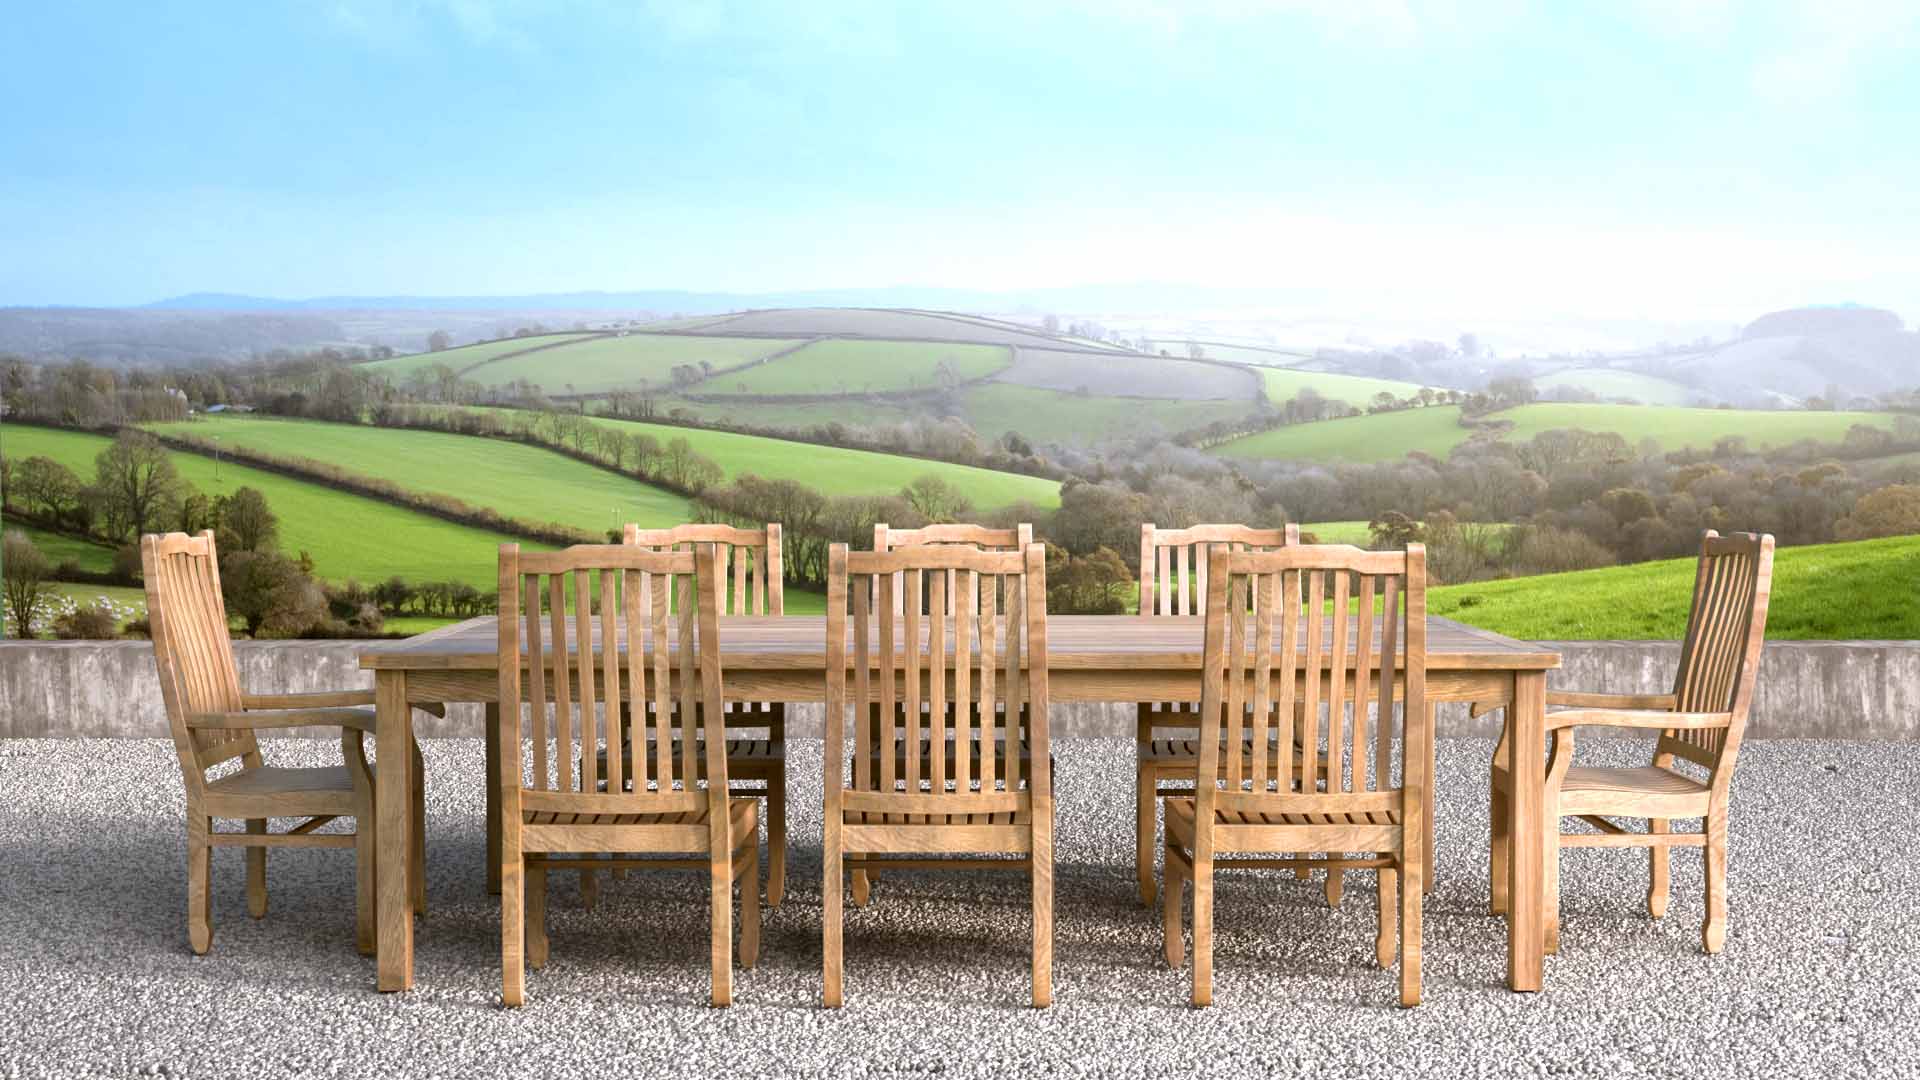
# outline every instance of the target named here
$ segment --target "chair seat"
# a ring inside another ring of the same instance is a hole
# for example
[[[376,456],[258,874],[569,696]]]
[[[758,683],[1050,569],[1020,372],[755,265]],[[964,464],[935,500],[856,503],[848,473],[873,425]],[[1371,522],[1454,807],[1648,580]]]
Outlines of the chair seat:
[[[345,765],[339,766],[293,768],[266,766],[238,771],[207,784],[208,794],[239,796],[266,796],[305,793],[352,793],[353,785],[349,769]]]
[[[1587,813],[1632,816],[1698,816],[1706,812],[1711,790],[1706,784],[1668,769],[1650,766],[1633,768],[1569,767],[1562,782],[1558,807],[1562,816]],[[1503,790],[1509,786],[1508,772],[1497,764],[1494,769],[1494,783]]]
[[[1368,813],[1300,814],[1245,814],[1215,810],[1215,825],[1332,826],[1353,825],[1358,826],[1399,824],[1401,815],[1397,810]],[[1195,829],[1196,801],[1192,798],[1169,798],[1165,801],[1167,829],[1184,847],[1191,848]]]
[[[533,811],[522,813],[524,824],[554,824],[580,826],[617,825],[697,825],[708,822],[709,810],[704,804],[699,810],[682,813],[660,814],[573,814]],[[736,835],[746,829],[750,836],[757,825],[758,797],[729,797],[728,810]]]

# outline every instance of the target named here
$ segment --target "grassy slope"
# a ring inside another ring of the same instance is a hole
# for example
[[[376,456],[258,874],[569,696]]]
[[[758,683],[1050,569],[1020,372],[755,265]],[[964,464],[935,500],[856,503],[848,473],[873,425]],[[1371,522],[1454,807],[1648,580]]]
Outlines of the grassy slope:
[[[82,570],[99,573],[111,572],[114,552],[110,547],[58,533],[53,533],[8,517],[0,527],[0,531],[9,532],[19,531],[24,533],[55,567],[67,561],[76,562]]]
[[[1459,409],[1455,406],[1436,406],[1287,426],[1221,444],[1216,452],[1229,457],[1271,459],[1334,460],[1353,462],[1371,462],[1395,459],[1417,450],[1443,457],[1469,433],[1458,425]]]
[[[717,461],[729,477],[750,472],[768,479],[793,479],[828,494],[891,494],[915,478],[926,473],[938,474],[965,492],[979,509],[991,509],[1024,500],[1048,507],[1058,505],[1058,482],[1042,478],[895,455],[815,445],[756,436],[595,417],[594,422],[653,437],[663,444],[675,438],[686,438],[695,451]]]
[[[1435,588],[1429,595],[1429,612],[1523,639],[1673,639],[1682,636],[1691,593],[1694,559],[1679,559],[1578,572]],[[1920,535],[1877,540],[1782,549],[1777,552],[1768,627],[1770,639],[1920,639],[1920,606],[1913,603],[1915,582],[1920,580]]]
[[[1892,414],[1705,409],[1662,406],[1541,403],[1493,413],[1489,419],[1511,421],[1514,427],[1504,438],[1521,442],[1547,430],[1574,428],[1616,432],[1634,446],[1650,438],[1664,450],[1707,448],[1724,435],[1743,435],[1755,449],[1809,438],[1836,442],[1856,422],[1890,429]],[[1230,457],[1363,462],[1394,459],[1416,450],[1443,457],[1470,434],[1457,424],[1458,408],[1440,406],[1283,427],[1223,444],[1216,451]]]
[[[791,339],[742,338],[631,334],[625,337],[595,338],[493,363],[475,370],[469,377],[489,387],[522,378],[541,386],[548,393],[590,393],[645,384],[657,388],[669,385],[673,366],[706,361],[716,368],[732,366],[773,353],[798,342]],[[733,376],[723,376],[713,392],[732,385]]]
[[[770,363],[722,377],[703,389],[707,392],[767,395],[884,392],[932,389],[937,386],[936,367],[945,361],[963,381],[981,378],[1009,365],[1009,350],[997,345],[967,345],[932,342],[827,340],[810,345]]]
[[[1389,392],[1397,398],[1406,398],[1418,392],[1422,384],[1403,381],[1341,374],[1305,371],[1283,368],[1261,368],[1260,373],[1264,380],[1268,398],[1278,404],[1291,399],[1303,389],[1310,387],[1326,399],[1342,401],[1357,407],[1365,407],[1381,391]]]
[[[1597,369],[1573,369],[1535,378],[1534,383],[1543,394],[1551,388],[1565,386],[1589,391],[1604,398],[1629,398],[1651,405],[1683,405],[1696,394],[1687,387],[1674,381],[1635,372]]]
[[[683,497],[537,447],[507,441],[446,433],[315,422],[239,417],[150,425],[155,431],[221,439],[221,444],[330,462],[357,473],[386,479],[414,491],[439,493],[530,521],[551,521],[597,532],[631,520],[648,527],[664,527],[691,520],[691,506]]]
[[[1494,418],[1514,421],[1514,428],[1508,438],[1518,442],[1546,430],[1573,428],[1618,432],[1632,445],[1647,437],[1661,444],[1662,450],[1710,446],[1721,437],[1743,435],[1753,447],[1780,445],[1807,438],[1837,442],[1851,425],[1864,424],[1891,429],[1892,414],[1829,412],[1728,410],[1663,406],[1637,406],[1557,403],[1524,406],[1494,414]]]
[[[459,580],[491,592],[497,580],[497,547],[509,538],[444,521],[373,500],[227,462],[219,464],[216,483],[214,461],[201,455],[176,453],[171,456],[182,476],[204,495],[228,494],[244,485],[261,491],[280,520],[280,547],[289,553],[310,552],[319,575],[332,581],[353,577],[370,583],[397,574],[412,581]],[[110,441],[103,436],[33,427],[6,427],[4,441],[8,456],[44,454],[67,465],[86,479],[94,474],[94,458]]]
[[[397,381],[403,380],[414,371],[442,363],[457,371],[507,353],[573,339],[582,335],[571,333],[560,333],[482,342],[447,350],[399,356],[363,365],[361,369],[385,374]]]
[[[1087,444],[1127,439],[1153,433],[1170,435],[1218,420],[1242,418],[1254,411],[1251,403],[1236,401],[1177,401],[1076,395],[1072,393],[1003,383],[990,383],[966,388],[959,396],[969,424],[982,435],[993,440],[1012,430],[1038,445],[1056,442]]]

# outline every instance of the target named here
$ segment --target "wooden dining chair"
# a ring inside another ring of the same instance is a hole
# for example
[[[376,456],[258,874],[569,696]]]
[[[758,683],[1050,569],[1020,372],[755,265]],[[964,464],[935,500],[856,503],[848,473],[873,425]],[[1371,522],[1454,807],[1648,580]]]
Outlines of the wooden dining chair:
[[[1217,868],[1326,866],[1375,868],[1380,902],[1375,955],[1382,968],[1392,965],[1397,921],[1400,1003],[1419,1004],[1425,792],[1433,720],[1425,699],[1426,631],[1424,548],[1416,543],[1402,552],[1364,552],[1349,546],[1295,546],[1269,552],[1235,552],[1216,544],[1209,553],[1201,732],[1193,798],[1167,798],[1163,927],[1166,960],[1177,968],[1185,957],[1180,923],[1183,883],[1193,884],[1193,1005],[1212,1003],[1214,874]],[[1279,747],[1279,756],[1222,752],[1246,743]],[[1400,777],[1392,775],[1396,728],[1402,748]],[[1317,861],[1295,853],[1327,854]],[[1295,755],[1301,744],[1316,752]]]
[[[782,526],[771,522],[758,531],[717,524],[687,524],[665,529],[643,529],[634,523],[625,526],[623,543],[652,550],[680,550],[703,544],[714,545],[718,558],[717,586],[721,591],[716,606],[721,613],[784,616]],[[729,702],[725,704],[726,754],[731,792],[765,798],[768,845],[766,904],[777,908],[784,895],[787,856],[786,837],[785,703],[779,702]],[[590,907],[594,900],[596,874],[582,871],[583,894]],[[629,739],[646,731],[646,724],[639,733],[629,726]],[[696,763],[705,761],[704,751],[695,753]],[[627,774],[632,775],[630,744]],[[674,592],[669,578],[669,599]],[[605,771],[603,750],[600,768]]]
[[[626,545],[578,546],[555,552],[523,554],[515,543],[499,549],[499,678],[503,856],[501,893],[503,1002],[514,1007],[524,1002],[524,963],[543,969],[548,956],[545,904],[549,871],[641,866],[706,870],[711,888],[711,1003],[730,1004],[734,884],[740,884],[742,967],[752,968],[759,947],[758,797],[728,797],[718,626],[719,562],[710,544],[693,551],[659,552]],[[649,754],[598,756],[597,747],[626,745],[630,723],[651,723]],[[530,714],[530,747],[522,740],[523,708]],[[621,709],[622,703],[648,702],[650,709]],[[696,754],[705,755],[705,787]],[[677,594],[669,604],[669,576]],[[610,861],[591,856],[618,852]]]
[[[874,525],[873,551],[884,552],[908,547],[962,545],[988,551],[1022,551],[1034,542],[1031,523],[1021,523],[1012,528],[996,528],[964,523],[935,523],[915,529],[894,529],[884,523]],[[902,577],[896,574],[894,596],[896,605],[902,602],[904,594]],[[953,596],[954,574],[948,576],[948,596]]]
[[[842,1004],[842,921],[847,872],[875,866],[1022,870],[1030,879],[1033,910],[1032,1001],[1039,1008],[1051,1002],[1053,801],[1049,752],[1044,548],[1036,543],[1016,552],[987,552],[963,546],[929,546],[879,552],[849,552],[844,544],[830,547],[826,647],[824,914],[824,1005]],[[855,733],[850,762],[843,743],[848,719]]]
[[[1672,693],[1652,695],[1548,691],[1547,705],[1570,707],[1547,714],[1546,723],[1551,740],[1544,799],[1544,933],[1547,952],[1559,951],[1559,851],[1568,847],[1647,848],[1650,862],[1648,913],[1657,920],[1667,912],[1669,893],[1669,848],[1696,847],[1703,849],[1707,897],[1702,939],[1704,951],[1717,954],[1725,943],[1727,915],[1726,864],[1729,789],[1750,708],[1765,636],[1774,548],[1773,536],[1739,533],[1723,536],[1710,530],[1703,534],[1688,621]],[[1650,766],[1637,768],[1574,767],[1575,729],[1584,726],[1658,732]],[[1506,766],[1508,735],[1503,733],[1492,771],[1492,909],[1499,914],[1508,910],[1507,869],[1511,855],[1506,823],[1511,786]],[[1559,821],[1574,817],[1598,831],[1562,834]],[[1672,819],[1701,819],[1701,832],[1673,833]],[[1646,832],[1625,829],[1612,818],[1646,818]]]
[[[269,908],[265,861],[269,847],[354,847],[356,854],[356,945],[363,955],[376,951],[375,774],[365,755],[364,736],[376,729],[373,690],[268,695],[245,693],[240,687],[229,631],[213,532],[142,536],[141,557],[155,660],[163,700],[186,788],[188,872],[188,939],[193,952],[204,954],[212,945],[211,852],[216,847],[246,848],[246,888],[250,915],[261,919]],[[265,764],[257,732],[304,727],[339,728],[343,765],[327,767],[285,767]],[[425,914],[423,766],[416,742],[405,749],[380,747],[388,767],[411,769],[410,886],[415,912]],[[319,833],[321,827],[344,816],[354,819],[354,833]],[[285,832],[268,832],[271,818],[305,818]],[[216,819],[244,819],[244,831],[217,831]],[[209,773],[237,759],[240,766],[215,776]],[[438,704],[414,705],[443,716]]]
[[[1270,550],[1299,544],[1299,526],[1291,523],[1280,529],[1258,529],[1240,525],[1198,525],[1184,529],[1162,529],[1151,523],[1142,523],[1138,613],[1143,617],[1204,615],[1207,590],[1208,546],[1223,542],[1232,550]],[[1136,874],[1141,904],[1151,906],[1155,899],[1155,845],[1159,798],[1168,794],[1189,795],[1198,755],[1194,733],[1199,726],[1199,703],[1137,702],[1136,747]]]

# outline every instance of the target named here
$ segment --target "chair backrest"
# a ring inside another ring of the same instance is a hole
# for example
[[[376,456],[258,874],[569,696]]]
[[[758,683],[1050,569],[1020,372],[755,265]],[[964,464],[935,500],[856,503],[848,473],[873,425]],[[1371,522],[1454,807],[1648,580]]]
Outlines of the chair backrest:
[[[1204,614],[1208,580],[1208,549],[1214,544],[1225,544],[1231,550],[1270,550],[1299,544],[1299,525],[1290,523],[1280,529],[1259,529],[1237,524],[1202,524],[1183,529],[1162,529],[1151,523],[1143,523],[1140,551],[1138,612],[1141,616]]]
[[[696,544],[712,544],[719,550],[718,607],[720,613],[784,615],[782,539],[782,525],[770,522],[761,530],[742,529],[722,524],[694,523],[663,529],[645,529],[631,522],[624,527],[623,543],[658,550],[682,550]],[[730,563],[732,586],[728,589],[728,572]],[[669,598],[674,594],[669,582]]]
[[[1417,543],[1402,552],[1367,552],[1351,546],[1292,546],[1270,552],[1233,552],[1222,544],[1211,548],[1204,656],[1202,719],[1221,734],[1202,729],[1196,787],[1199,812],[1210,822],[1212,809],[1254,814],[1373,814],[1399,809],[1399,787],[1410,786],[1432,736],[1425,695],[1426,631],[1425,552]],[[1395,785],[1391,752],[1397,733],[1403,744],[1403,776]],[[1319,775],[1319,749],[1326,750],[1326,775]],[[1238,752],[1249,741],[1254,752]]]
[[[718,627],[718,555],[708,544],[691,551],[662,552],[629,545],[584,545],[553,552],[521,552],[517,544],[505,544],[499,556],[499,674],[503,753],[513,758],[503,771],[521,778],[520,790],[571,795],[575,813],[666,814],[698,811],[711,800],[723,806],[726,789]],[[653,722],[658,737],[651,754],[636,752],[647,744],[638,738],[627,777],[622,724]],[[523,759],[521,706],[531,715],[532,764],[529,777]],[[699,752],[706,753],[705,775],[714,778],[708,793],[698,791]],[[605,747],[606,776],[597,776],[597,751]],[[670,614],[669,579],[679,592]],[[676,743],[670,726],[678,720],[683,738]],[[713,737],[697,740],[696,724]]]
[[[892,529],[884,523],[875,523],[873,551],[882,552],[920,546],[967,545],[985,551],[1023,551],[1034,542],[1031,523],[1021,523],[1012,528],[992,528],[974,524],[956,523],[933,524],[916,529]],[[900,575],[896,575],[893,602],[897,606],[904,601],[904,584]],[[948,594],[951,599],[955,576],[948,574]]]
[[[1032,806],[1031,799],[1050,798],[1044,546],[1036,544],[1011,553],[952,546],[914,547],[888,552],[850,552],[838,543],[829,549],[826,743],[829,816],[842,810],[936,815],[933,821],[966,821],[969,814],[1005,814]],[[856,736],[851,790],[841,774],[843,728],[850,711]],[[1029,773],[1022,777],[1021,716],[1026,715]],[[924,609],[939,613],[951,604],[951,616],[922,615],[922,593],[931,597]],[[906,593],[904,604],[893,603],[897,576]],[[977,773],[970,758],[976,741],[979,748]]]
[[[189,789],[197,791],[207,768],[236,757],[246,757],[248,765],[259,764],[257,742],[251,729],[189,730],[186,718],[197,714],[238,711],[242,708],[242,695],[230,641],[213,532],[207,530],[192,536],[182,533],[142,536],[141,551],[146,597],[156,665],[169,724]]]
[[[1738,749],[1750,709],[1764,640],[1774,551],[1773,536],[1739,533],[1723,536],[1709,529],[1703,535],[1686,635],[1682,644],[1674,691],[1677,711],[1733,713],[1732,722],[1725,729],[1693,729],[1667,732],[1660,741],[1660,751],[1672,753],[1705,766],[1716,773],[1716,786],[1723,789]]]

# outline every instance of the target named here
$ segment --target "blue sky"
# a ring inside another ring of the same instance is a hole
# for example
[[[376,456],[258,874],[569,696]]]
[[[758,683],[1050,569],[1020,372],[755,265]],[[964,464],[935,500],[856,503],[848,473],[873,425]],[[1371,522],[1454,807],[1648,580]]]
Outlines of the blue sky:
[[[275,295],[456,294],[655,288],[743,291],[912,284],[991,288],[1149,281],[1249,286],[1332,308],[1731,317],[1808,300],[1881,303],[1920,317],[1920,16],[1906,0],[1749,3],[1348,0],[902,3],[262,2],[28,5],[11,12],[0,63],[0,304],[126,304],[197,290]]]

